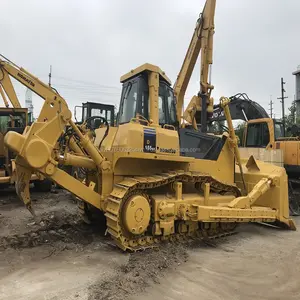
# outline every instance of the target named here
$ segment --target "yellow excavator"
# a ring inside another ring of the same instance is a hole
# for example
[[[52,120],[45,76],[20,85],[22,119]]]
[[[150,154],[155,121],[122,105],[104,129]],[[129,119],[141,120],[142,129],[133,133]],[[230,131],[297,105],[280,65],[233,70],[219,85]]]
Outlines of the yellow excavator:
[[[168,240],[174,241],[189,237],[213,238],[231,234],[238,223],[249,222],[265,222],[295,230],[295,224],[289,216],[287,177],[284,169],[279,167],[258,161],[251,157],[245,162],[240,159],[239,153],[228,106],[229,100],[224,97],[220,98],[229,126],[229,132],[220,137],[205,133],[206,121],[212,102],[210,98],[211,84],[207,82],[208,67],[211,56],[214,25],[215,0],[207,0],[204,10],[197,22],[190,46],[174,88],[166,74],[158,67],[147,63],[132,70],[121,77],[122,91],[116,127],[104,125],[94,130],[95,138],[73,122],[72,115],[64,98],[29,72],[6,61],[0,61],[19,81],[40,95],[45,101],[39,116],[26,133],[9,132],[5,138],[5,144],[17,153],[16,162],[17,179],[16,186],[18,194],[33,214],[28,185],[32,172],[37,171],[62,186],[83,201],[83,210],[87,212],[94,210],[104,213],[108,232],[120,249],[133,251],[154,246],[161,241]],[[199,95],[194,98],[196,104],[201,105],[202,123],[202,132],[185,125],[182,115],[184,94],[197,58],[201,49],[205,68],[201,81],[201,89]],[[69,145],[73,150],[63,156],[57,147],[57,142],[65,130],[66,126],[70,126],[73,132],[72,141]],[[86,178],[81,182],[57,167],[61,163],[86,169]],[[99,117],[103,123],[107,124],[103,118]]]
[[[0,94],[6,107],[0,107],[0,187],[2,188],[15,183],[15,171],[14,154],[5,147],[4,140],[5,135],[10,131],[21,133],[27,128],[29,120],[28,108],[22,108],[17,96],[9,75],[4,68],[0,68]],[[31,180],[34,184],[37,190],[46,192],[51,190],[52,181],[46,180],[41,174],[33,174]]]

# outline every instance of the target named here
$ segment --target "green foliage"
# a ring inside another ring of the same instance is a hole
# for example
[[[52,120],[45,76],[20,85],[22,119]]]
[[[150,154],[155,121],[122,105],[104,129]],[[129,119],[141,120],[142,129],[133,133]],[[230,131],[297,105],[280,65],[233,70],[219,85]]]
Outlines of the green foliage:
[[[296,106],[295,101],[293,101],[291,106],[288,109],[289,112],[285,117],[286,128],[288,128],[292,126],[294,123],[295,125],[296,113]]]
[[[241,145],[243,140],[243,136],[246,125],[246,122],[242,122],[244,123],[239,123],[235,128],[235,133],[237,136],[239,140],[239,144]]]
[[[300,124],[300,119],[298,118],[296,118],[296,103],[294,100],[291,105],[288,109],[289,113],[285,116],[285,121],[286,135],[288,136],[292,135],[291,134],[288,129],[291,128],[292,125],[296,124]]]
[[[213,133],[216,134],[221,134],[226,131],[225,121],[214,121],[213,123],[209,124],[209,129],[208,131]]]

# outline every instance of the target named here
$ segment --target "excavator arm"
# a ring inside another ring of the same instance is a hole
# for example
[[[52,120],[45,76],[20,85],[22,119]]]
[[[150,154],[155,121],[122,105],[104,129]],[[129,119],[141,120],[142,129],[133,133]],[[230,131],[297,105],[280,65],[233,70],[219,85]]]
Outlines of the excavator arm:
[[[8,98],[11,103],[13,108],[21,108],[21,105],[18,99],[14,88],[10,78],[10,72],[12,72],[12,77],[18,80],[19,82],[18,78],[21,74],[20,72],[20,75],[16,74],[11,66],[13,66],[13,63],[12,63],[7,60],[1,54],[0,57],[4,58],[5,60],[0,59],[0,93],[6,107],[9,107],[9,103],[7,99]],[[17,69],[19,68],[16,65]]]
[[[71,119],[72,115],[64,98],[60,96],[58,92],[44,83],[24,69],[7,60],[0,59],[0,71],[6,79],[10,76],[14,78],[37,94],[45,100],[38,118],[23,135],[16,132],[8,132],[5,137],[5,144],[11,149],[17,153],[16,160],[16,189],[18,194],[29,210],[33,213],[29,193],[29,181],[33,170],[35,170],[67,189],[83,200],[87,200],[96,207],[100,207],[100,195],[93,190],[92,186],[89,187],[78,181],[69,174],[58,168],[59,161],[71,160],[75,161],[80,166],[89,168],[92,166],[98,169],[100,172],[109,170],[109,164],[94,145],[88,137],[84,136],[78,127]],[[80,140],[80,144],[89,156],[89,158],[83,159],[73,157],[70,153],[66,159],[58,159],[55,147],[59,138],[64,132],[67,125],[69,125]],[[3,84],[6,87],[10,86]]]
[[[13,86],[10,77],[11,77],[20,82],[20,83],[28,88],[45,100],[48,98],[55,98],[53,97],[62,98],[58,101],[65,102],[63,98],[59,96],[59,94],[54,90],[46,84],[42,82],[36,77],[21,67],[18,66],[4,57],[4,56],[0,55],[0,82],[4,90],[8,96],[12,103],[13,107],[21,107],[17,97]]]
[[[246,121],[256,119],[260,119],[269,118],[268,114],[263,107],[256,102],[250,100],[248,96],[244,93],[242,94],[237,94],[229,98],[230,100],[228,105],[230,112],[232,120],[241,120]],[[223,108],[219,104],[214,106],[213,116],[209,120],[210,122],[217,121],[222,121],[226,120],[226,116],[225,116]]]
[[[211,92],[214,87],[211,85],[209,77],[210,67],[213,62],[213,46],[214,24],[214,19],[216,0],[207,0],[202,13],[197,21],[195,29],[179,74],[174,85],[174,92],[177,103],[177,121],[181,124],[183,106],[185,93],[198,57],[201,50],[201,64],[200,87],[200,91],[198,95],[193,97],[188,107],[183,116],[184,120],[185,120],[192,124],[196,110],[201,110],[202,112],[201,117],[203,122],[206,123],[206,119],[207,109],[206,111],[207,104],[212,104],[210,98]],[[205,131],[206,126],[202,126],[202,130]]]

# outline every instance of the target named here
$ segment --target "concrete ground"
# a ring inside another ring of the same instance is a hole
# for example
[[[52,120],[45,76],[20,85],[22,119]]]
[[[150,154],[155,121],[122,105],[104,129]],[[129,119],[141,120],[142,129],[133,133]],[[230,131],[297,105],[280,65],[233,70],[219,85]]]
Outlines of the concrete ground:
[[[85,225],[78,216],[76,205],[69,193],[59,189],[56,193],[40,193],[32,192],[36,213],[41,216],[43,221],[37,224],[17,198],[13,190],[0,191],[0,299],[6,300],[21,299],[37,300],[110,299],[205,299],[284,299],[300,299],[300,263],[300,232],[280,230],[256,225],[243,225],[238,228],[238,234],[219,240],[208,245],[198,241],[187,244],[164,244],[159,249],[130,254],[122,252],[112,245],[110,238],[105,236],[103,228]],[[296,222],[300,228],[300,218]]]

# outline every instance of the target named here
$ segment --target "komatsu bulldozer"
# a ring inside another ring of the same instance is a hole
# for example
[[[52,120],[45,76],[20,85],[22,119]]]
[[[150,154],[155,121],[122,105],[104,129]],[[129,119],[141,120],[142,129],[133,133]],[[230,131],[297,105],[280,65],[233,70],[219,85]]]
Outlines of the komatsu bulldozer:
[[[71,192],[84,202],[83,210],[88,214],[92,209],[105,214],[107,230],[120,249],[133,251],[154,246],[161,241],[168,240],[175,241],[190,237],[213,238],[231,234],[238,223],[251,222],[265,222],[286,228],[295,229],[295,224],[289,216],[287,177],[284,169],[279,167],[258,161],[251,157],[246,161],[241,161],[228,107],[229,100],[223,96],[220,100],[229,125],[229,132],[219,137],[205,133],[206,121],[212,102],[210,95],[213,86],[206,81],[208,68],[206,62],[202,77],[200,93],[194,98],[195,102],[201,104],[202,113],[201,124],[202,130],[198,131],[184,123],[182,116],[184,93],[201,48],[203,55],[202,62],[211,61],[212,39],[214,29],[213,18],[215,7],[215,0],[208,0],[196,26],[188,53],[173,89],[170,80],[159,67],[146,63],[132,70],[121,77],[122,91],[116,127],[111,127],[103,117],[97,117],[106,125],[94,130],[95,139],[74,122],[66,101],[59,93],[22,68],[10,65],[19,76],[19,81],[28,87],[31,82],[33,87],[45,100],[40,115],[24,135],[10,131],[5,138],[5,144],[17,153],[16,162],[17,178],[16,187],[18,194],[30,211],[34,214],[29,192],[29,180],[33,171],[39,172]],[[71,126],[73,132],[72,153],[65,153],[63,158],[57,146],[57,142],[67,126]],[[59,162],[86,169],[86,180],[80,181],[58,168]],[[1,64],[10,64],[2,60]]]

